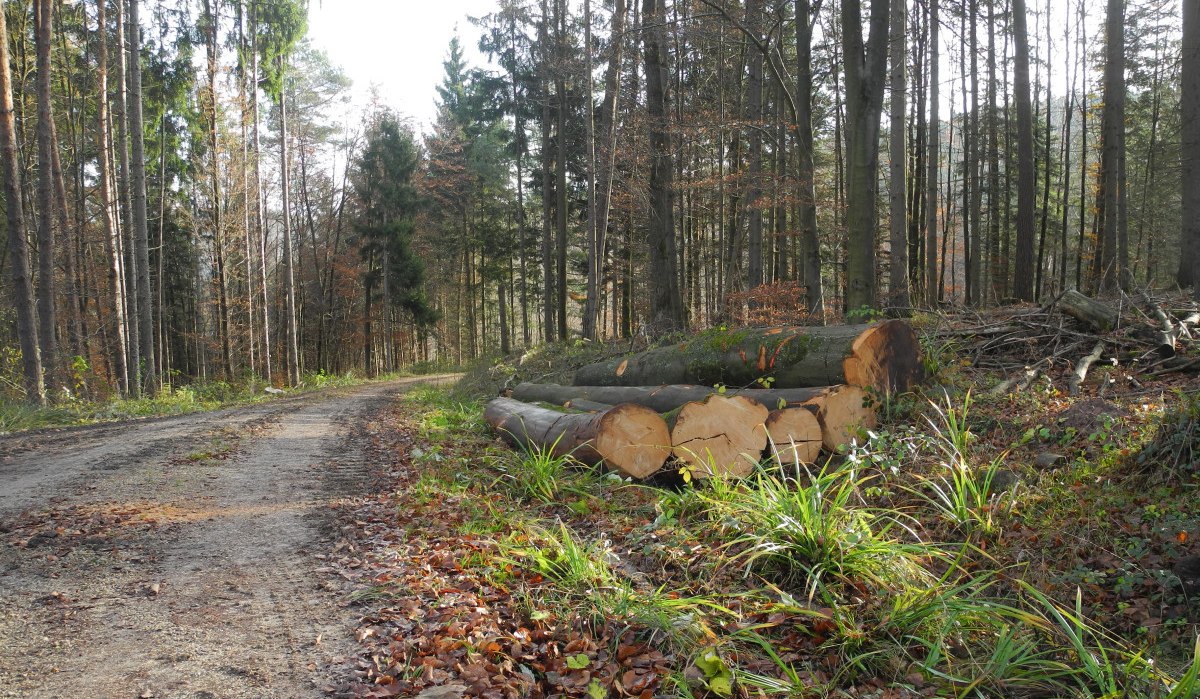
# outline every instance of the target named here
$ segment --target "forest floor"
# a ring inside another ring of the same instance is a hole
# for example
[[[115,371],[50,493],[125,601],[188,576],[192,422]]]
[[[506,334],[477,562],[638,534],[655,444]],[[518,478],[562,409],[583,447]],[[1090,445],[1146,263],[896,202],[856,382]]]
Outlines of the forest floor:
[[[0,440],[0,697],[325,697],[339,671],[335,667],[353,653],[351,634],[356,616],[343,605],[347,593],[324,563],[335,532],[332,504],[342,497],[358,496],[365,484],[368,434],[378,428],[377,416],[402,391],[446,377],[425,377],[314,393],[243,408],[157,419],[18,434]]]

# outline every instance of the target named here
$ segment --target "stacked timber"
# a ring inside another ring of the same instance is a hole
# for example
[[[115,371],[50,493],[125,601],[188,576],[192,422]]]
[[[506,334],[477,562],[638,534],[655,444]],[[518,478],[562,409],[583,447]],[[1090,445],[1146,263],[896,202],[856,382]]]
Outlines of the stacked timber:
[[[499,398],[489,403],[485,416],[494,429],[514,444],[552,446],[556,453],[568,453],[584,463],[603,463],[625,475],[641,479],[658,472],[671,457],[698,478],[749,475],[765,455],[785,465],[813,464],[822,450],[843,453],[862,430],[876,424],[873,395],[906,390],[922,378],[923,370],[916,335],[905,321],[888,321],[871,325],[822,328],[773,328],[709,333],[687,343],[652,350],[579,369],[574,386],[522,383],[512,391],[512,398]],[[718,388],[706,384],[769,384],[772,388]],[[656,378],[657,386],[640,384]]]

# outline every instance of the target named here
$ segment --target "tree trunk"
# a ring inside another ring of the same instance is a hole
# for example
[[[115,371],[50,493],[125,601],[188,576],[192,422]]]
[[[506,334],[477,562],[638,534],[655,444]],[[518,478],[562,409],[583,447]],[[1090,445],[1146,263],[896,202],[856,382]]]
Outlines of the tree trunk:
[[[1035,296],[1034,235],[1035,176],[1032,110],[1030,100],[1029,61],[1029,45],[1027,28],[1025,0],[1013,0],[1013,31],[1016,49],[1014,88],[1017,116],[1018,159],[1017,174],[1018,178],[1014,291],[1016,298],[1023,301],[1033,301]]]
[[[891,27],[890,48],[891,82],[889,132],[889,204],[890,222],[889,305],[904,309],[911,306],[908,272],[907,221],[906,204],[906,131],[905,122],[907,103],[906,96],[907,31],[906,0],[892,0],[890,21]]]
[[[559,457],[569,457],[584,464],[593,465],[601,463],[629,477],[643,479],[659,471],[670,453],[670,434],[662,417],[648,408],[631,404],[620,405],[603,412],[587,413],[564,413],[506,398],[496,398],[488,403],[484,412],[485,421],[503,438],[511,444],[527,449],[544,449]]]
[[[1124,109],[1125,93],[1124,0],[1109,0],[1106,21],[1106,52],[1104,78],[1104,101],[1101,130],[1102,135],[1101,160],[1099,253],[1096,258],[1095,274],[1101,291],[1111,291],[1119,288],[1129,290],[1127,243],[1127,237],[1121,225],[1126,199],[1124,171],[1125,143]]]
[[[129,0],[128,20],[128,65],[127,74],[129,98],[128,112],[131,150],[131,188],[138,313],[138,329],[141,362],[145,369],[141,382],[151,394],[156,393],[159,386],[159,377],[156,365],[151,297],[144,142],[142,106],[142,84],[140,62],[140,27],[138,17],[139,0]]]
[[[575,373],[575,385],[635,386],[655,384],[692,383],[710,385],[749,386],[772,378],[771,386],[781,388],[831,385],[845,383],[861,386],[873,386],[883,394],[905,391],[923,378],[919,344],[911,327],[904,321],[894,320],[872,325],[816,327],[783,327],[726,331],[715,330],[686,342],[582,367]]]
[[[100,207],[100,216],[105,235],[105,251],[108,263],[107,276],[114,321],[114,336],[109,350],[117,380],[119,393],[124,394],[130,390],[127,348],[127,321],[123,266],[120,253],[121,248],[115,219],[114,187],[110,155],[112,147],[108,108],[109,101],[107,75],[108,66],[106,0],[97,0],[97,68],[96,83],[97,105],[97,147]]]
[[[940,154],[940,135],[941,127],[939,113],[940,96],[939,73],[940,49],[939,28],[940,22],[938,0],[929,0],[929,95],[930,113],[927,142],[928,147],[926,185],[925,257],[926,295],[925,301],[928,308],[935,308],[940,300],[942,290],[938,275],[937,258],[938,189]]]
[[[556,27],[555,40],[556,51],[555,108],[556,127],[555,170],[556,181],[555,192],[555,265],[556,291],[555,306],[557,310],[557,334],[560,340],[568,337],[567,306],[568,295],[567,282],[568,214],[567,179],[567,140],[566,129],[568,108],[565,77],[562,72],[566,70],[566,0],[555,0]]]
[[[587,222],[586,239],[587,261],[586,295],[582,321],[582,335],[588,339],[596,339],[598,334],[599,294],[602,250],[600,246],[596,192],[597,187],[596,176],[597,159],[595,125],[593,65],[592,60],[592,21],[591,0],[584,0],[584,11],[585,39],[584,43],[586,94],[585,115],[585,147],[587,191]]]
[[[12,303],[16,311],[18,337],[22,355],[22,371],[26,400],[40,404],[45,404],[46,396],[38,338],[38,326],[34,292],[28,258],[28,248],[22,199],[21,176],[14,115],[14,107],[8,48],[9,44],[4,3],[0,0],[0,161],[6,205],[7,240],[12,289]]]
[[[1181,255],[1177,279],[1181,287],[1192,286],[1196,296],[1200,299],[1200,0],[1182,0],[1183,25],[1180,105],[1181,109],[1182,191],[1182,214]]]
[[[672,148],[668,117],[666,86],[667,74],[663,0],[643,0],[643,35],[646,82],[647,111],[650,123],[650,146],[651,156],[649,180],[650,217],[648,234],[649,256],[650,325],[652,334],[661,334],[686,328],[687,321],[679,286],[674,219],[672,179]]]
[[[553,183],[553,159],[551,147],[551,126],[550,81],[549,72],[552,59],[548,29],[551,20],[547,0],[541,0],[541,17],[538,23],[538,39],[541,49],[541,125],[542,213],[542,226],[543,316],[543,337],[546,342],[553,342],[556,338],[556,330],[554,309],[556,296],[555,281],[553,225],[551,220]]]
[[[846,94],[847,206],[846,306],[850,312],[877,306],[875,250],[876,240],[878,173],[878,141],[886,67],[890,0],[871,0],[870,30],[865,45],[862,32],[863,24],[860,0],[844,0],[842,4],[842,41]]]
[[[812,96],[813,92],[811,0],[796,0],[797,30],[796,35],[797,69],[796,116],[798,147],[797,157],[798,211],[798,222],[800,241],[800,278],[806,289],[806,300],[810,316],[824,322],[824,303],[821,273],[821,256],[817,223],[814,157],[813,153],[814,141],[812,118]]]
[[[285,321],[287,341],[287,368],[289,385],[296,386],[300,384],[300,376],[295,282],[290,207],[290,179],[286,93],[287,89],[285,72],[286,68],[286,57],[278,57],[281,84],[279,88],[278,104],[280,131],[281,188],[283,235],[282,243],[283,253],[283,282],[286,298]]]
[[[748,224],[747,239],[747,289],[753,289],[763,284],[763,211],[761,199],[762,195],[763,123],[763,53],[754,46],[747,46],[748,63],[746,120],[749,129],[748,148],[747,189],[743,200]],[[746,24],[756,44],[761,42],[762,9],[760,0],[746,0]]]
[[[48,383],[52,383],[58,370],[55,301],[55,233],[53,227],[54,204],[52,174],[52,144],[51,37],[51,20],[53,4],[50,0],[35,0],[35,31],[38,97],[37,134],[38,164],[37,209],[38,231],[38,271],[37,300],[39,327],[38,336],[42,366],[48,375]]]

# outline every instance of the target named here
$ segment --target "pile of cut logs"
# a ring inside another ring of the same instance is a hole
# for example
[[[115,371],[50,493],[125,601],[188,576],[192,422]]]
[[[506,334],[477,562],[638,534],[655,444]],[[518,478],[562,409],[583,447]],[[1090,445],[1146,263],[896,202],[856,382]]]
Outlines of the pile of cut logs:
[[[875,401],[880,395],[903,392],[924,378],[918,339],[908,322],[892,320],[868,325],[775,328],[709,332],[686,342],[580,368],[573,386],[521,383],[507,396],[494,399],[486,406],[485,420],[504,439],[517,446],[546,448],[589,465],[602,464],[630,478],[645,479],[660,471],[672,458],[698,479],[718,475],[747,476],[766,454],[785,464],[814,463],[822,449],[832,452],[845,449],[858,429],[875,425]],[[727,388],[752,385],[757,388]]]

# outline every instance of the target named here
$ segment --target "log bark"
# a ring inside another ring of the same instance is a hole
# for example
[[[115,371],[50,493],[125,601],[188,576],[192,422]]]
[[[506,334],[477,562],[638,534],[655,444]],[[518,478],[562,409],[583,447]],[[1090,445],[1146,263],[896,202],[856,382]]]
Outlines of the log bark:
[[[587,413],[563,413],[507,398],[496,398],[487,404],[484,414],[485,420],[500,436],[513,445],[529,448],[551,448],[555,456],[568,456],[584,464],[595,465],[601,463],[629,477],[643,479],[660,470],[670,453],[670,436],[665,421],[651,409],[631,404],[620,405],[603,412]]]
[[[903,392],[923,378],[919,342],[911,326],[903,320],[890,320],[878,324],[822,327],[772,327],[709,332],[686,342],[586,366],[577,371],[574,382],[577,386],[640,386],[650,384],[693,384],[747,386],[769,379],[773,388],[815,387],[846,383],[863,387],[873,387],[882,393]]]
[[[1073,289],[1065,291],[1058,301],[1059,308],[1068,315],[1100,331],[1106,331],[1115,328],[1119,321],[1119,312],[1107,304],[1095,300]]]
[[[688,385],[642,386],[564,386],[553,384],[520,383],[513,391],[512,398],[527,402],[542,402],[577,407],[581,401],[592,403],[613,405],[623,403],[633,403],[650,408],[660,413],[668,413],[689,402],[701,402],[710,395],[719,393],[718,389],[707,386]],[[800,405],[829,391],[829,387],[787,389],[725,389],[724,396],[745,396],[755,400],[772,410],[785,407]]]
[[[767,445],[767,433],[764,425],[770,412],[760,403],[744,396],[711,395],[702,402],[687,403],[667,419],[671,429],[672,454],[689,468],[693,478],[703,479],[715,476],[728,476],[743,478],[751,474]]]
[[[815,463],[823,444],[821,426],[814,412],[806,408],[796,407],[770,411],[765,424],[769,438],[768,453],[784,466],[794,466]]]

